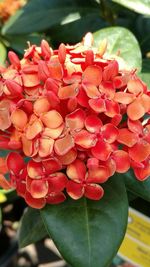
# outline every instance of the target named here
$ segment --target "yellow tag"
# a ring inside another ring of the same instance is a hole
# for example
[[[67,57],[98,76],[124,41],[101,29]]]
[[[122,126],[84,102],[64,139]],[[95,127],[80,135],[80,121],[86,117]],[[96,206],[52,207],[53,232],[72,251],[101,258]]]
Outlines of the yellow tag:
[[[7,197],[5,196],[6,195],[0,192],[0,203],[2,203],[6,201],[7,199]]]
[[[122,244],[119,250],[118,255],[122,257],[124,259],[140,267],[150,267],[150,218],[131,208],[129,210],[128,225],[126,234]]]

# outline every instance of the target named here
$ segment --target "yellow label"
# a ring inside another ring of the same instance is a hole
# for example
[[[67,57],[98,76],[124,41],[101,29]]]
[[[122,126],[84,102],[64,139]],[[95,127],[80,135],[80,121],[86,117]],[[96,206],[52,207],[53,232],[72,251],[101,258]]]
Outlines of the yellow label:
[[[146,216],[138,212],[131,208],[130,207],[129,212],[128,225],[126,234],[118,253],[121,257],[137,266],[142,267],[150,267],[150,219]]]

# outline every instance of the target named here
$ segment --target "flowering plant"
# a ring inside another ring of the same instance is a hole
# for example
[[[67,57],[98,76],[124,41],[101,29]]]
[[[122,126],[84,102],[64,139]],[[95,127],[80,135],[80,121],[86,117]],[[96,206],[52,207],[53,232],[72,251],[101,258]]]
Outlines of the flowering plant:
[[[6,159],[2,158],[0,181],[0,186],[5,189],[15,188],[19,196],[23,197],[28,205],[35,209],[41,209],[41,215],[45,226],[63,255],[73,266],[99,266],[97,262],[101,260],[102,266],[106,266],[116,251],[121,242],[126,225],[128,207],[124,179],[123,175],[116,175],[127,173],[130,168],[134,171],[134,179],[142,181],[146,180],[150,174],[150,121],[148,117],[150,112],[150,94],[145,83],[137,75],[135,69],[129,70],[118,56],[107,56],[107,41],[103,40],[97,48],[93,46],[94,41],[91,33],[87,33],[82,42],[73,46],[61,44],[57,50],[53,50],[45,40],[41,41],[41,46],[30,45],[21,61],[14,52],[10,51],[8,55],[10,63],[7,67],[1,67],[0,92],[0,148],[13,151],[7,155]],[[102,260],[95,249],[95,243],[89,240],[97,226],[97,232],[101,232],[101,237],[105,239],[104,243],[109,255]],[[77,254],[77,244],[73,245],[75,235],[78,231],[79,223],[81,232],[81,244],[88,252],[88,256]],[[118,229],[112,229],[118,237],[112,243],[113,249],[109,249],[109,233],[111,229],[107,227],[107,234],[103,228],[108,222]],[[69,243],[64,239],[65,235],[69,235]],[[72,253],[73,249],[69,249],[70,243],[74,248],[74,257]],[[9,179],[4,178],[9,169]],[[116,216],[111,218],[109,211]],[[64,208],[69,212],[63,213]],[[63,241],[63,247],[59,243]],[[94,258],[95,263],[91,262]]]

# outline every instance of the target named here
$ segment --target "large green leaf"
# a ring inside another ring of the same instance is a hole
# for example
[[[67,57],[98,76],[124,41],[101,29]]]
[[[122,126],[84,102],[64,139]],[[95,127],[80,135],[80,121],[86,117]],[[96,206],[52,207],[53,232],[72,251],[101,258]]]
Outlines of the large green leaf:
[[[7,21],[2,30],[3,34],[24,34],[31,33],[37,31],[41,31],[49,28],[54,25],[61,23],[65,19],[72,14],[74,14],[75,19],[85,14],[95,12],[100,12],[97,8],[98,4],[94,1],[89,0],[82,3],[76,0],[50,0],[52,1],[46,0],[30,0],[24,7],[24,8],[18,11],[15,16],[12,17]]]
[[[143,181],[142,182],[137,180],[134,175],[132,171],[128,171],[127,173],[123,174],[122,175],[123,179],[124,178],[127,189],[136,195],[148,201],[150,201],[150,176],[147,180]]]
[[[108,23],[99,16],[99,14],[92,13],[88,13],[88,14],[75,21],[70,22],[63,25],[58,25],[52,28],[50,32],[51,39],[55,46],[57,46],[61,43],[60,42],[68,43],[72,43],[73,44],[80,41],[86,33],[90,31],[93,32],[101,28],[108,26]]]
[[[69,199],[63,204],[52,206],[48,205],[43,209],[41,211],[41,215],[47,231],[55,243],[58,249],[66,261],[74,267],[107,267],[116,253],[124,236],[127,221],[128,205],[125,186],[123,180],[116,176],[110,179],[104,186],[105,191],[105,195],[101,201],[93,201],[82,198],[81,200],[77,201]]]
[[[110,27],[98,31],[94,33],[94,38],[96,46],[98,46],[101,41],[106,38],[108,41],[108,51],[107,49],[108,54],[116,54],[119,50],[120,54],[120,58],[121,56],[130,68],[137,68],[139,72],[141,69],[142,62],[142,58],[140,48],[138,42],[135,37],[130,31],[125,28],[121,27]]]
[[[21,222],[19,232],[19,245],[20,247],[24,247],[32,243],[34,243],[40,240],[46,236],[47,234],[47,233],[40,215],[40,213],[38,210],[30,208],[28,208],[24,214],[21,220]]]
[[[141,14],[150,15],[150,0],[112,0],[112,1],[122,5],[136,12]]]
[[[149,91],[150,89],[150,59],[143,59],[142,66],[142,71],[143,72],[139,73],[139,75],[144,82],[148,85]]]

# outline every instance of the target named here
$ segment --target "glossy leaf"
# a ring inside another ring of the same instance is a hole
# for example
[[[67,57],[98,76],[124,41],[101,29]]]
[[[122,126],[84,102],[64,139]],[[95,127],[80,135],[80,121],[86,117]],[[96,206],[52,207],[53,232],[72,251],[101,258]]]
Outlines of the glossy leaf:
[[[77,3],[77,1],[71,0],[63,0],[65,1],[57,0],[31,0],[22,9],[17,12],[15,16],[12,17],[7,21],[2,30],[3,34],[25,34],[37,31],[41,31],[49,28],[62,22],[66,19],[72,14],[80,16],[80,14],[83,14],[91,12],[91,13],[96,11],[97,13],[97,5],[98,5],[94,0],[95,4],[91,3],[94,1],[86,1],[85,4]]]
[[[122,177],[124,177],[125,182],[127,189],[128,190],[138,196],[148,201],[150,201],[150,177],[146,180],[142,182],[137,180],[134,175],[132,171],[128,171],[126,174],[122,174]]]
[[[135,37],[130,31],[125,28],[121,27],[110,27],[98,31],[94,33],[94,38],[96,46],[99,46],[100,42],[106,38],[108,41],[108,47],[107,52],[109,55],[113,54],[113,55],[118,53],[119,51],[119,57],[123,58],[128,67],[132,69],[137,68],[139,72],[141,69],[142,61],[140,48],[138,44],[138,42]]]
[[[39,210],[28,208],[25,212],[21,220],[20,230],[19,231],[19,245],[21,248],[38,241],[45,237],[47,234],[46,230],[42,221]]]
[[[5,61],[6,61],[6,57],[7,53],[6,48],[1,42],[0,44],[0,64],[3,65],[4,65]]]
[[[60,252],[66,261],[74,267],[101,267],[108,266],[115,254],[116,254],[124,235],[126,229],[128,205],[126,192],[124,182],[116,176],[112,178],[104,185],[105,195],[103,199],[99,201],[93,201],[83,198],[77,201],[69,199],[64,203],[57,206],[53,206],[47,205],[41,212],[42,218],[48,233],[52,238]]]
[[[113,2],[115,2],[124,6],[125,7],[126,7],[138,13],[146,15],[150,15],[150,0],[113,0]]]

